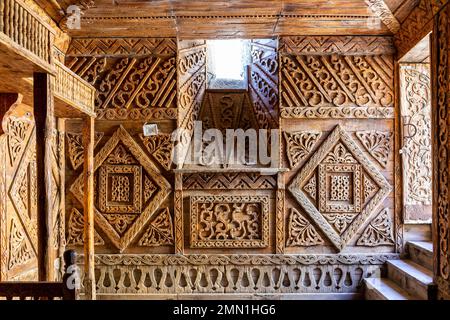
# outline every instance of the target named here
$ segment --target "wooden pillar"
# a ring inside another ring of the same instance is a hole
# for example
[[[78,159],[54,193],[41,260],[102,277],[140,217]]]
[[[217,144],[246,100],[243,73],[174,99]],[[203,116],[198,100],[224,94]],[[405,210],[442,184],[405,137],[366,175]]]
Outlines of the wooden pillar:
[[[182,179],[182,173],[178,172],[175,175],[175,180],[174,203],[174,207],[175,229],[175,254],[184,254],[184,238],[183,215],[183,202]]]
[[[94,136],[95,118],[89,117],[85,119],[83,131],[84,157],[84,222],[84,279],[85,297],[89,300],[96,300],[96,291],[94,261]]]
[[[52,151],[52,135],[54,128],[54,111],[53,96],[51,90],[51,75],[44,73],[34,73],[34,83],[33,87],[34,93],[34,103],[33,107],[36,126],[36,153],[37,175],[37,213],[38,239],[38,269],[39,281],[52,281],[54,278],[54,260],[50,240],[52,237],[52,222],[53,220],[51,215],[52,183],[51,155]]]

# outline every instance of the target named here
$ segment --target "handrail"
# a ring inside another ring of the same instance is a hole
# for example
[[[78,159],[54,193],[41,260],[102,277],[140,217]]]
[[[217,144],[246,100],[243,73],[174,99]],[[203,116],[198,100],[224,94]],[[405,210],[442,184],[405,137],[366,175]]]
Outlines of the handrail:
[[[96,89],[86,81],[77,75],[65,66],[60,61],[54,61],[55,69],[55,76],[52,83],[54,96],[65,103],[76,109],[82,113],[89,116],[95,115],[94,110],[94,102]]]

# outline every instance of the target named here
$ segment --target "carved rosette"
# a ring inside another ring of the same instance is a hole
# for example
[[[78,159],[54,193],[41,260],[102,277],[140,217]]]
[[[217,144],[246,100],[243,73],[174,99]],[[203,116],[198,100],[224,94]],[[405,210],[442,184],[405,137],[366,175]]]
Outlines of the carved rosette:
[[[95,175],[94,179],[95,189],[95,223],[116,247],[121,251],[125,250],[146,225],[169,194],[171,188],[169,183],[161,174],[157,168],[127,131],[121,125],[95,157]],[[83,175],[79,175],[71,187],[71,191],[81,204],[83,200]]]
[[[359,148],[349,134],[344,131],[341,127],[337,126],[301,169],[289,187],[289,190],[310,217],[337,249],[342,250],[354,237],[360,228],[364,224],[392,190],[390,185],[380,172]]]

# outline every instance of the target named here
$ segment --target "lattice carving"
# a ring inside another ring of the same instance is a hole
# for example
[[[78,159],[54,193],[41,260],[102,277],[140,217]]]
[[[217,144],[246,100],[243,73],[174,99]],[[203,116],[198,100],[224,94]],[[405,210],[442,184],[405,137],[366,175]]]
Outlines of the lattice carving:
[[[291,208],[291,212],[289,217],[288,230],[288,237],[286,245],[289,247],[315,246],[324,244],[323,240],[315,228],[297,209]]]
[[[356,132],[356,135],[361,142],[364,147],[380,164],[383,168],[387,167],[388,162],[391,151],[392,134],[391,132],[369,131],[362,131],[360,132]]]
[[[66,133],[68,152],[69,159],[74,170],[77,170],[84,162],[84,148],[82,140],[82,134],[72,133]],[[100,142],[104,134],[97,132],[95,135],[95,147]]]
[[[392,223],[387,209],[384,209],[368,226],[364,231],[361,237],[357,240],[357,245],[363,246],[367,246],[371,247],[387,245],[394,245],[395,243],[393,237]]]
[[[282,56],[281,60],[282,64],[281,94],[282,98],[281,113],[282,118],[393,118],[394,113],[393,104],[394,100],[393,87],[393,65],[392,56],[381,55],[377,56]]]
[[[84,237],[84,216],[75,208],[73,208],[70,214],[68,222],[68,229],[66,241],[67,245],[80,246],[84,245],[83,235]],[[99,246],[104,245],[104,241],[95,229],[94,232],[94,245]]]
[[[314,153],[309,160],[300,170],[289,187],[290,191],[313,221],[338,249],[343,249],[356,234],[358,230],[367,220],[393,189],[378,170],[355,143],[351,136],[338,125]],[[368,175],[378,190],[370,199],[363,199],[365,189],[363,175]],[[309,184],[313,175],[317,175],[317,190],[318,196],[317,202],[310,198],[310,192],[305,191],[305,186]]]
[[[287,154],[289,161],[291,169],[295,167],[303,160],[308,156],[313,149],[320,138],[322,134],[321,132],[296,132],[292,133],[284,132],[284,137],[286,142],[286,146]]]
[[[137,143],[123,127],[119,127],[95,157],[95,199],[95,223],[116,247],[120,250],[124,250],[143,229],[153,214],[167,197],[170,190],[170,185],[147,156]],[[83,177],[81,174],[75,181],[70,190],[81,204],[83,200]],[[144,201],[141,200],[144,195]]]
[[[156,246],[173,245],[174,243],[173,227],[172,218],[169,209],[165,207],[151,222],[145,233],[139,241],[139,246],[147,246],[151,247]]]
[[[222,248],[254,248],[267,247],[269,239],[269,196],[191,196],[191,247]]]
[[[170,170],[172,165],[172,152],[174,145],[173,141],[171,139],[171,135],[167,134],[160,134],[155,136],[145,137],[141,134],[140,137],[147,150],[166,170]]]
[[[247,189],[251,190],[264,189],[274,189],[277,185],[275,177],[271,176],[262,175],[254,173],[194,173],[190,174],[183,174],[183,189],[188,190],[216,190]]]

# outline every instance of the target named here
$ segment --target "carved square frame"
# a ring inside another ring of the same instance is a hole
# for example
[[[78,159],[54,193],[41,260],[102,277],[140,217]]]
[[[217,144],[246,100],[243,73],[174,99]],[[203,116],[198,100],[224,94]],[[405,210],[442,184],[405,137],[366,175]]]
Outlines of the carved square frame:
[[[269,208],[270,196],[208,196],[196,195],[190,197],[190,210],[191,233],[190,240],[191,248],[265,248],[269,246]],[[198,235],[198,225],[199,213],[197,209],[197,204],[201,202],[214,203],[259,203],[261,206],[261,214],[260,218],[261,226],[261,239],[255,240],[211,240],[209,241],[199,240]]]
[[[318,186],[319,193],[319,209],[321,212],[328,213],[340,212],[345,213],[359,213],[361,210],[361,165],[357,164],[319,164],[319,188]],[[353,204],[336,205],[328,203],[327,185],[327,173],[351,173],[353,182]]]
[[[305,211],[320,228],[338,250],[342,250],[357,233],[362,226],[370,217],[376,213],[376,209],[380,206],[392,190],[392,187],[386,179],[372,162],[367,158],[363,152],[353,140],[350,135],[346,133],[340,125],[337,125],[322,144],[315,152],[306,164],[301,168],[299,172],[294,178],[288,189]],[[303,185],[308,177],[313,174],[329,152],[334,148],[339,141],[350,151],[361,167],[379,187],[378,191],[364,207],[351,224],[340,236],[329,223],[303,190]]]
[[[142,174],[141,167],[134,165],[102,165],[99,169],[99,207],[102,212],[109,213],[139,213],[141,210],[141,193]],[[133,184],[132,205],[119,205],[110,203],[108,199],[108,178],[110,174],[133,174],[132,182]]]
[[[97,171],[107,159],[110,153],[115,149],[118,144],[122,142],[123,144],[135,158],[145,171],[153,180],[159,188],[154,195],[152,199],[139,215],[138,217],[122,236],[118,234],[99,210],[95,207],[95,224],[104,231],[114,245],[122,252],[125,250],[134,239],[142,230],[159,207],[165,201],[171,190],[171,185],[163,176],[159,170],[148,157],[142,149],[128,132],[121,125],[104,146],[96,155],[94,161],[94,171]],[[70,190],[79,202],[83,204],[84,194],[84,177],[82,173],[75,181],[71,187]]]

